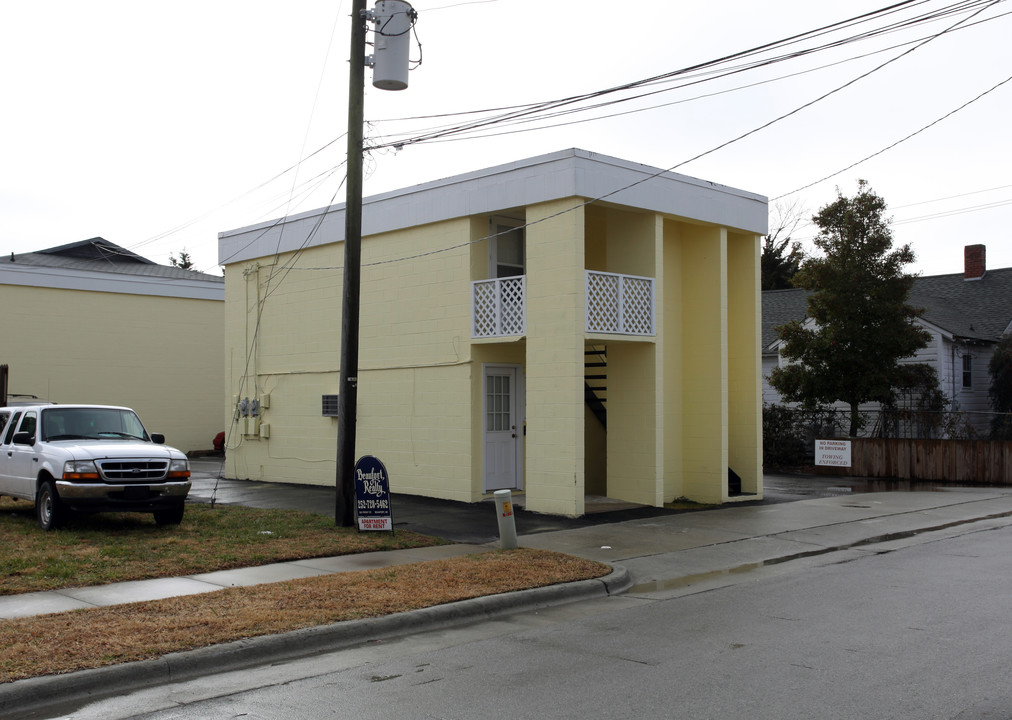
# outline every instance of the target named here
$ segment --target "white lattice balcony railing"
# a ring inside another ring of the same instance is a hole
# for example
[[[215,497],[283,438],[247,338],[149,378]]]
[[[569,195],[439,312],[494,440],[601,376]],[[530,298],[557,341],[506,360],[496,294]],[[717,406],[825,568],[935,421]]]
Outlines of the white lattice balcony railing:
[[[587,270],[586,275],[586,332],[650,336],[655,335],[655,280],[651,278],[592,271]]]
[[[472,282],[472,338],[498,337],[524,335],[526,331],[526,303],[525,276],[511,277]]]

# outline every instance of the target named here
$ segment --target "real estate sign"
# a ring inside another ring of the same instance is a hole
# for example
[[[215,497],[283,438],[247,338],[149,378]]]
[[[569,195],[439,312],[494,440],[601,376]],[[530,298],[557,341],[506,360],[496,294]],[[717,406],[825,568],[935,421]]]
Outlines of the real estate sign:
[[[815,439],[815,465],[820,466],[851,467],[851,442],[847,440],[823,439]]]
[[[372,456],[362,456],[355,465],[356,512],[359,531],[393,531],[389,484],[389,476],[384,465],[379,459]]]

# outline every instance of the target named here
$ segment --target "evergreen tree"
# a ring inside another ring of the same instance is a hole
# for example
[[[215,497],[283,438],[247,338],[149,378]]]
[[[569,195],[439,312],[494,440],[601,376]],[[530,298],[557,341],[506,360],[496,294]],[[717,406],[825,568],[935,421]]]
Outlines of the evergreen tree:
[[[183,269],[191,270],[194,268],[194,264],[189,254],[184,250],[180,251],[178,260],[175,256],[171,255],[169,259],[171,265]]]
[[[992,438],[998,440],[1012,440],[1012,334],[1002,336],[989,362],[989,373],[991,377],[991,385],[989,389],[989,395],[993,410],[1001,415],[996,415],[992,421]]]
[[[771,372],[770,382],[786,400],[810,406],[841,401],[850,407],[850,436],[856,436],[860,426],[859,404],[873,401],[888,403],[894,396],[895,388],[913,386],[921,368],[898,363],[929,343],[930,335],[912,323],[920,312],[906,303],[914,276],[903,273],[903,267],[915,259],[909,245],[893,250],[889,221],[883,216],[887,204],[861,179],[856,196],[849,198],[837,191],[838,199],[822,208],[812,219],[820,231],[814,242],[824,256],[805,259],[793,283],[812,292],[808,299],[808,316],[813,323],[793,321],[777,329],[783,342],[781,353],[790,363]]]

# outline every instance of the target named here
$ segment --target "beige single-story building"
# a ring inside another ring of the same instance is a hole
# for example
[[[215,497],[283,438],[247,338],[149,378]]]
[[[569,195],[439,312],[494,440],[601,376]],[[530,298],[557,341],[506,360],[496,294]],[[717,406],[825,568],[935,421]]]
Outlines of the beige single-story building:
[[[224,393],[223,346],[224,278],[157,264],[99,237],[81,242],[0,258],[0,307],[5,308],[0,321],[0,364],[8,364],[10,401],[37,399],[51,402],[120,405],[135,408],[150,432],[164,433],[167,443],[187,452],[212,449],[214,436],[223,429],[219,404]]]

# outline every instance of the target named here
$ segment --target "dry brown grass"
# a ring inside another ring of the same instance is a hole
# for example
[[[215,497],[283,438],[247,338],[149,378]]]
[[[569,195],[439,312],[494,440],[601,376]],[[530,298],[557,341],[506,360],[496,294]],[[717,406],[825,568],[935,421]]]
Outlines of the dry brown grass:
[[[68,527],[48,533],[37,528],[32,503],[0,498],[0,596],[153,578],[180,576],[301,559],[444,544],[441,539],[402,530],[393,533],[360,533],[354,528],[335,527],[334,518],[289,510],[270,510],[236,506],[188,504],[182,525],[158,528],[149,513],[112,513],[75,517]]]
[[[483,553],[464,557],[325,576],[245,588],[234,588],[200,595],[0,621],[0,682],[154,658],[168,653],[354,619],[374,617],[488,595],[604,576],[611,570],[603,564],[547,551],[521,549]]]

